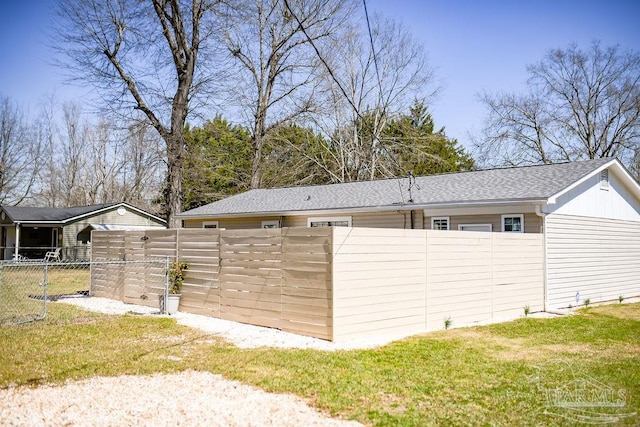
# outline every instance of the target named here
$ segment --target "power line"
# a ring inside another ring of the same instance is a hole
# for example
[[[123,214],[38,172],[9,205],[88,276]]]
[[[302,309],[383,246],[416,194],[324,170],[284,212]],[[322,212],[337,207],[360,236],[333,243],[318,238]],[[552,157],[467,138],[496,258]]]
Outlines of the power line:
[[[340,82],[336,77],[317,47],[312,39],[307,32],[305,27],[298,17],[296,13],[292,9],[289,4],[288,0],[284,0],[284,4],[291,15],[296,21],[299,27],[315,51],[317,56],[326,68],[332,79],[338,86],[343,95],[347,100],[352,107],[354,111],[360,119],[363,119],[358,109],[351,99],[347,94],[346,90],[345,90]]]
[[[377,58],[376,52],[372,35],[370,23],[366,1],[367,0],[363,0],[364,9],[369,38],[376,74],[380,93],[380,96],[382,96],[382,91],[383,91],[382,87]],[[385,108],[383,104],[383,108],[382,112],[384,116],[385,113]]]

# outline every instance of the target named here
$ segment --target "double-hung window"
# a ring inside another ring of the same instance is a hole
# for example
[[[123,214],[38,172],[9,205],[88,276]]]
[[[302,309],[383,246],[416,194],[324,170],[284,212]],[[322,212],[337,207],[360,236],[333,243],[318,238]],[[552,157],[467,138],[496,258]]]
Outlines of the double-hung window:
[[[524,232],[524,217],[521,213],[516,215],[502,215],[502,231],[505,232],[520,232],[520,233]]]

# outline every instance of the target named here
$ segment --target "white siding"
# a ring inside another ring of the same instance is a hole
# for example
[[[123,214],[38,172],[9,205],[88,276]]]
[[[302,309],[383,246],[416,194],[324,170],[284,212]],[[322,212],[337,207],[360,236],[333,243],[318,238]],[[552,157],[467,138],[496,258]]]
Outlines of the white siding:
[[[613,169],[609,169],[609,187],[606,191],[600,188],[600,174],[596,174],[557,199],[557,203],[550,206],[545,210],[549,213],[621,220],[632,221],[640,221],[640,202],[629,190],[615,174]]]
[[[548,215],[547,220],[547,233],[548,307],[552,309],[579,305],[583,305],[587,298],[592,302],[615,300],[621,295],[626,298],[640,295],[640,222],[636,222],[562,215]],[[579,301],[575,298],[579,292]]]

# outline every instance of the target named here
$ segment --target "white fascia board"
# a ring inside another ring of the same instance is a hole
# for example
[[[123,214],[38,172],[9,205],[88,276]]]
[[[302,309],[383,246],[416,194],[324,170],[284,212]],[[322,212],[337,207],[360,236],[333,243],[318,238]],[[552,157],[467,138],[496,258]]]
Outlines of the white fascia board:
[[[166,224],[166,221],[149,213],[144,211],[129,204],[125,202],[121,202],[110,206],[106,207],[93,211],[74,217],[63,220],[61,223],[66,224],[72,223],[81,219],[89,217],[122,207],[125,207],[134,211],[140,214],[154,219]]]
[[[275,217],[286,216],[319,215],[347,215],[355,213],[384,212],[403,211],[420,210],[434,208],[451,208],[493,206],[506,206],[516,204],[537,204],[546,202],[546,199],[516,199],[514,200],[480,201],[462,202],[452,202],[425,204],[411,204],[409,203],[394,205],[332,209],[324,209],[293,211],[236,213],[230,214],[209,214],[187,215],[180,215],[178,219],[185,220],[195,220],[208,219],[231,218],[256,217],[271,216]]]

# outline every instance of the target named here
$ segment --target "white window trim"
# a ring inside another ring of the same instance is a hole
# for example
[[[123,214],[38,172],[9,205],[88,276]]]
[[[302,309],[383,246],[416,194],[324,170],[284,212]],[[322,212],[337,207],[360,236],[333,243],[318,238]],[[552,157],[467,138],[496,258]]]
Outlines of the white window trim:
[[[266,220],[261,222],[261,228],[281,228],[280,221],[278,220]]]
[[[461,231],[467,231],[463,229],[465,228],[463,227],[486,227],[488,228],[487,232],[492,232],[492,224],[488,223],[482,223],[478,224],[472,223],[469,223],[465,224],[459,224],[458,226],[458,230]]]
[[[447,226],[446,230],[450,230],[450,217],[446,216],[448,217],[431,217],[431,229],[434,230],[435,230],[434,223],[438,220],[446,220],[447,222]]]
[[[352,218],[351,216],[347,216],[345,217],[309,217],[307,220],[307,227],[311,227],[312,222],[332,222],[345,221],[348,223],[348,227],[352,227]]]
[[[219,221],[203,221],[202,224],[202,228],[212,228],[219,229]],[[206,227],[208,226],[216,226],[214,227]]]
[[[505,229],[505,219],[508,218],[514,218],[519,217],[521,222],[521,230],[519,231],[510,231],[510,233],[524,233],[525,226],[524,219],[524,215],[522,214],[506,214],[501,216],[501,222],[502,232],[506,232]]]

